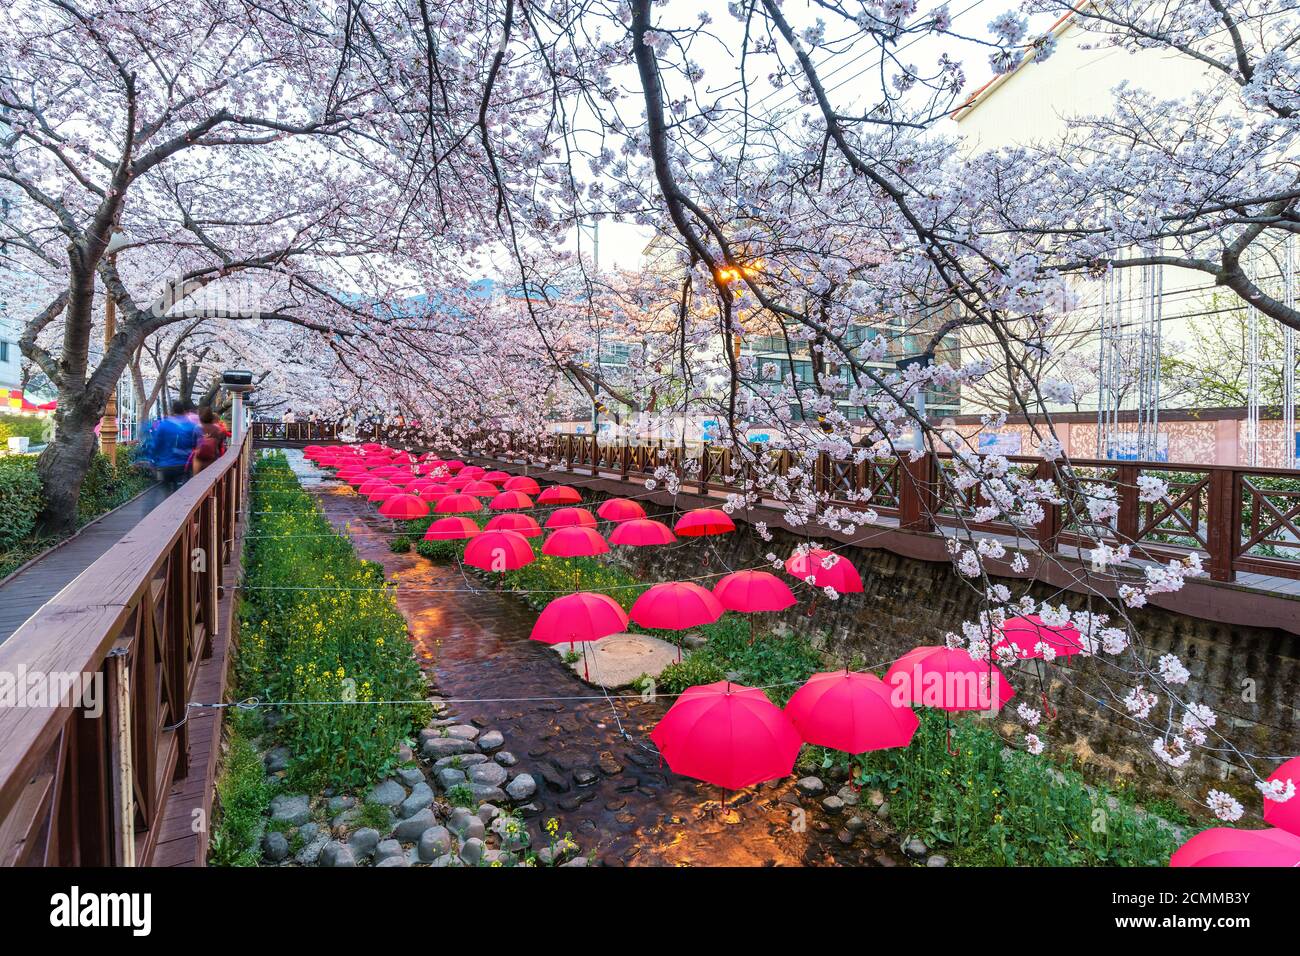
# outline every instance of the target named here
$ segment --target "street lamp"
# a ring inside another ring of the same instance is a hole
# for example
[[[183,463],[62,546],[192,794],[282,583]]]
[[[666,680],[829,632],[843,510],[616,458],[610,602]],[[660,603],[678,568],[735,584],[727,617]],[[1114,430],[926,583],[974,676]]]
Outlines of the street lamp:
[[[232,416],[232,441],[237,447],[242,439],[245,427],[244,395],[254,390],[253,373],[248,370],[228,370],[222,373],[222,385],[232,396],[233,401]]]
[[[100,425],[100,451],[108,458],[110,465],[115,468],[118,430],[117,387],[119,382],[115,381],[107,397]],[[106,289],[104,341],[104,354],[106,359],[112,340],[115,336],[115,300],[111,292]],[[129,243],[121,231],[113,231],[105,248],[105,254],[110,266],[116,267],[116,254]]]

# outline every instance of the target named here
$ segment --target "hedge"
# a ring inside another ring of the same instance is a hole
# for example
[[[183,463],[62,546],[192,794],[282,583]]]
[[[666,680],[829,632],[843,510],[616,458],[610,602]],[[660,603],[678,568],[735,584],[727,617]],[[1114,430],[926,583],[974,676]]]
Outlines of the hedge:
[[[7,551],[30,537],[34,531],[36,520],[43,506],[42,484],[36,470],[36,457],[28,455],[0,457],[0,552]]]
[[[10,437],[28,437],[32,444],[41,444],[48,440],[50,425],[49,419],[30,416],[0,414],[0,446],[5,445]]]

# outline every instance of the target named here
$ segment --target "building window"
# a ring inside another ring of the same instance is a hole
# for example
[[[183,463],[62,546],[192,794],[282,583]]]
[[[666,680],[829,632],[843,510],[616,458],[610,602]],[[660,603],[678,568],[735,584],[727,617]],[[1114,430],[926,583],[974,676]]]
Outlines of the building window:
[[[9,342],[0,339],[0,364],[9,363]]]

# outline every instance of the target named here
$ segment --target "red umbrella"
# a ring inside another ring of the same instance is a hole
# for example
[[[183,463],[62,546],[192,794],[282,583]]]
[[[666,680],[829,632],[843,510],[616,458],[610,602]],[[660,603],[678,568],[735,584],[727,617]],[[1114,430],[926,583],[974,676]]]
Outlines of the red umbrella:
[[[665,714],[650,735],[666,763],[674,772],[736,791],[763,781],[790,775],[802,743],[797,731],[784,714],[769,701],[763,691],[725,682],[690,687]]]
[[[503,471],[497,470],[487,471],[482,477],[482,480],[491,482],[497,485],[501,485],[510,478],[509,474]]]
[[[507,479],[502,486],[504,490],[515,491],[519,491],[529,495],[535,496],[539,494],[540,488],[538,484],[533,478],[526,476],[515,476]]]
[[[805,742],[855,754],[873,750],[907,746],[918,728],[919,720],[912,709],[892,704],[890,687],[870,673],[856,673],[844,671],[814,673],[791,697],[784,710]]]
[[[392,497],[402,494],[402,490],[396,486],[391,484],[387,484],[382,487],[377,488],[371,491],[366,497],[372,502],[382,502],[387,500]]]
[[[424,540],[428,541],[443,540],[455,540],[472,538],[480,533],[479,527],[473,520],[460,516],[448,516],[433,521],[424,535]]]
[[[435,511],[440,514],[471,513],[481,511],[484,507],[478,498],[464,494],[450,494],[440,500],[435,507]]]
[[[1265,821],[1290,833],[1300,835],[1300,794],[1296,794],[1284,803],[1265,798],[1263,817]],[[1269,782],[1290,780],[1300,787],[1300,757],[1293,757],[1282,764],[1267,778]]]
[[[464,556],[465,563],[483,570],[501,573],[517,569],[534,561],[536,557],[526,538],[514,531],[484,531],[475,537],[466,548]]]
[[[473,479],[477,479],[486,474],[486,469],[477,465],[466,465],[461,468],[459,472],[459,476]]]
[[[450,490],[459,492],[474,481],[474,479],[459,475],[449,479],[445,483]]]
[[[383,488],[392,487],[390,482],[385,479],[371,476],[362,481],[357,487],[358,494],[367,495],[376,490]]]
[[[373,473],[382,477],[391,477],[405,475],[410,473],[404,469],[393,465],[387,465],[376,469]]]
[[[457,472],[464,467],[464,463],[460,460],[452,459],[443,462],[443,465],[451,472]]]
[[[502,491],[494,496],[489,503],[489,507],[494,510],[528,509],[533,506],[532,499],[522,492],[516,491]]]
[[[541,491],[537,498],[538,504],[575,504],[581,502],[581,495],[577,490],[569,486],[561,485],[553,485]]]
[[[1187,841],[1171,856],[1170,867],[1300,867],[1300,836],[1275,828],[1247,830],[1224,827],[1216,827],[1202,831]]]
[[[597,512],[600,518],[615,522],[621,522],[645,518],[647,513],[640,504],[632,500],[624,498],[612,498],[606,500],[599,505]]]
[[[1016,693],[1001,671],[989,661],[975,661],[966,650],[941,646],[920,646],[906,653],[889,668],[884,680],[895,692],[895,699],[915,705],[938,707],[949,712],[999,709]]]
[[[518,514],[499,514],[489,519],[484,530],[508,530],[517,532],[527,538],[540,537],[543,533],[535,519],[528,515]]]
[[[644,546],[668,544],[677,540],[670,528],[661,522],[649,519],[634,519],[616,524],[609,537],[611,544],[629,546]]]
[[[498,488],[490,482],[479,480],[471,480],[461,488],[463,493],[479,497],[490,497],[495,496],[498,492]]]
[[[1008,619],[1001,629],[1004,638],[993,645],[993,651],[1005,646],[1012,648],[1016,657],[1021,659],[1042,658],[1045,654],[1036,646],[1042,642],[1052,648],[1057,656],[1067,657],[1081,652],[1084,647],[1082,636],[1076,627],[1071,623],[1056,627],[1045,624],[1037,614]]]
[[[593,641],[626,630],[628,623],[627,616],[618,603],[606,595],[588,592],[578,592],[551,601],[540,614],[531,632],[530,639],[550,644]]]
[[[734,522],[726,513],[718,509],[697,509],[686,512],[677,522],[673,530],[680,536],[703,536],[727,533],[735,530]]]
[[[723,614],[724,608],[711,592],[697,584],[689,582],[666,582],[651,586],[636,599],[631,610],[631,619],[644,627],[661,629],[682,630],[714,622]],[[680,661],[681,648],[679,643],[678,656]]]
[[[592,529],[578,526],[568,526],[554,531],[543,544],[543,554],[555,557],[590,557],[608,552],[609,548],[604,538]]]
[[[407,492],[419,495],[427,500],[448,492],[445,485],[427,478],[416,478],[406,486]]]
[[[759,571],[746,570],[732,573],[721,578],[714,586],[713,593],[726,610],[745,612],[770,612],[783,610],[796,604],[797,600],[788,586],[773,574]]]
[[[788,573],[805,582],[809,576],[813,577],[813,585],[820,588],[832,587],[841,594],[863,592],[863,586],[858,573],[851,562],[839,555],[822,549],[813,549],[805,554],[794,553],[786,562],[785,566]]]
[[[410,494],[397,494],[385,500],[379,509],[380,514],[397,520],[411,520],[424,517],[429,513],[428,503],[417,496]]]
[[[585,509],[572,507],[560,508],[553,512],[546,522],[545,527],[550,529],[577,526],[589,528],[595,528],[597,524],[595,517]]]

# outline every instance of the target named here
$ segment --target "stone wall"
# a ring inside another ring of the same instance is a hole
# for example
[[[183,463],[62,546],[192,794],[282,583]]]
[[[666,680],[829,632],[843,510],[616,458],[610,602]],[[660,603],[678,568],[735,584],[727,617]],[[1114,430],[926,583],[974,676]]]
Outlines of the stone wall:
[[[1254,768],[1264,777],[1280,762],[1271,757],[1300,754],[1300,638],[1277,630],[1221,625],[1158,609],[1145,609],[1132,613],[1149,655],[1176,653],[1193,674],[1187,687],[1189,699],[1207,702],[1220,716],[1218,728],[1244,753],[1261,756]],[[865,593],[818,600],[810,616],[808,600],[777,617],[809,637],[834,661],[891,661],[916,645],[942,643],[944,633],[975,617],[982,605],[978,594],[946,564],[906,558],[884,550],[848,548],[842,552],[861,572]],[[1208,785],[1233,790],[1247,807],[1258,812],[1259,794],[1226,762],[1199,748],[1185,768],[1170,771],[1151,751],[1151,734],[1134,726],[1116,699],[1126,695],[1132,683],[1102,656],[1068,666],[1054,664],[1044,672],[1058,677],[1048,690],[1058,718],[1044,724],[1040,732],[1049,747],[1074,753],[1083,768],[1096,777],[1121,777],[1154,792],[1185,798],[1187,792],[1202,798]],[[670,548],[619,548],[620,557],[644,580],[686,579],[704,574],[702,544]],[[770,545],[753,533],[712,538],[727,568],[761,567],[768,551],[786,557],[802,539],[777,529]],[[1042,709],[1033,664],[1022,662],[1010,676],[1020,699]],[[1030,591],[1035,597],[1082,608],[1083,597],[1034,584]],[[998,719],[999,730],[1018,742],[1025,729],[1010,709],[1011,720]],[[1025,582],[1008,581],[1014,595],[1021,593]],[[710,571],[720,568],[719,556],[710,556]]]

